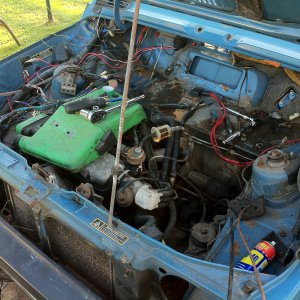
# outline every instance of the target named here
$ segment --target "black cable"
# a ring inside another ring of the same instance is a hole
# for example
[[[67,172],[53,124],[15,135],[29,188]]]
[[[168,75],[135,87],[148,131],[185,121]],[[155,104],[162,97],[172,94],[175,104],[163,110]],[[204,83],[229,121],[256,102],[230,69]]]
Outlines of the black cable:
[[[151,134],[147,135],[140,141],[139,146],[142,147],[143,147],[145,143],[153,137],[153,136],[154,135]]]
[[[175,160],[179,163],[183,163],[187,161],[190,157],[190,154],[192,153],[189,152],[184,159],[175,159],[171,157],[163,156],[165,155],[161,156],[155,156],[150,159],[149,158],[148,165],[148,169],[151,174],[154,174],[152,167],[152,161],[154,164],[155,160],[160,159],[171,160],[171,161]]]

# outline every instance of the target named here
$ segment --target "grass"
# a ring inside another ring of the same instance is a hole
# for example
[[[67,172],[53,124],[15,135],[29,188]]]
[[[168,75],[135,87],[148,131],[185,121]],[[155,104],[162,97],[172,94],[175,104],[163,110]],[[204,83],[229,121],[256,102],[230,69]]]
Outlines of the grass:
[[[86,4],[90,2],[90,0],[51,0],[52,10],[55,20],[53,23],[48,23],[46,4],[46,0],[2,0],[0,3],[0,15],[9,25],[21,43],[20,48],[14,41],[6,30],[1,26],[0,29],[0,60],[44,38],[49,35],[69,26],[78,20],[79,20],[84,11]]]

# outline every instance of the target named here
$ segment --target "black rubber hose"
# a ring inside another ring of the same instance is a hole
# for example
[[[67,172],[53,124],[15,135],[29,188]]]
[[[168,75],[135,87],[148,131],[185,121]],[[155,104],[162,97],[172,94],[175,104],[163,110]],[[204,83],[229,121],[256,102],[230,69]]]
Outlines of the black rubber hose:
[[[154,155],[152,144],[152,142],[151,141],[147,139],[144,144],[144,147],[143,147],[145,151],[148,162]],[[153,169],[152,167],[153,172],[150,172],[150,176],[153,178],[158,178],[158,170],[156,162],[153,163]],[[144,121],[142,128],[143,135],[148,136],[149,136],[149,132],[147,126]]]
[[[123,31],[127,31],[131,26],[131,23],[122,23],[120,16],[120,6],[121,0],[115,0],[114,3],[114,19],[116,27]]]
[[[170,200],[168,205],[169,211],[169,220],[166,228],[164,232],[164,239],[168,239],[169,238],[172,231],[176,224],[177,220],[177,211],[176,207],[175,202],[173,199],[171,202]]]
[[[175,125],[174,119],[172,117],[164,115],[160,113],[156,114],[151,118],[151,120],[154,124],[161,125],[164,123],[169,125],[170,127],[174,127]],[[173,158],[172,153],[173,148],[174,144],[174,136],[172,135],[169,139],[166,147],[164,156]],[[162,180],[166,180],[169,168],[169,160],[165,159],[167,160],[164,160],[162,170],[161,176]]]
[[[18,101],[22,101],[26,100],[24,98],[28,97],[32,92],[37,90],[30,88],[32,87],[29,86],[38,84],[38,83],[47,79],[53,75],[55,68],[50,68],[39,74],[40,75],[35,77],[31,80],[19,91],[10,99],[10,103],[13,108],[15,102]],[[7,113],[11,110],[7,101],[5,101],[2,106],[1,109],[1,113],[2,115]]]
[[[185,124],[188,120],[189,119],[190,119],[199,108],[199,106],[197,105],[191,109],[186,113],[181,121],[181,124],[184,125],[185,125]]]
[[[173,161],[175,159],[171,157],[161,156],[153,156],[148,162],[148,169],[152,175],[154,172],[152,168],[152,163],[154,163],[156,159],[165,159]],[[181,159],[177,159],[178,164],[179,163],[183,163],[187,161],[190,157],[191,153],[189,153],[184,157],[186,158]]]
[[[139,227],[144,226],[144,225],[157,227],[157,222],[154,216],[150,215],[136,215],[134,219],[135,223],[135,225]]]
[[[165,150],[164,156],[168,157],[172,157],[172,152],[174,144],[174,136],[171,136],[168,141],[167,146]],[[162,180],[166,180],[169,169],[169,161],[167,158],[165,161],[164,159],[162,170],[161,176]]]
[[[174,159],[172,163],[171,174],[170,172],[171,177],[176,178],[177,176],[177,161],[179,153],[180,145],[180,132],[176,131],[174,134],[174,141],[173,156],[172,156]]]

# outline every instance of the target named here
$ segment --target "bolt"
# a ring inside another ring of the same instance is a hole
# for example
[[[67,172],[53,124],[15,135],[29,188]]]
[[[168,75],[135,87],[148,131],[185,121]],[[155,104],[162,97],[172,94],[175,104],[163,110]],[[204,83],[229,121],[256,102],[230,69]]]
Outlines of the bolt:
[[[295,158],[295,154],[292,152],[290,152],[289,155],[289,159],[291,160]]]
[[[142,148],[140,147],[136,147],[134,151],[136,151],[134,152],[138,154],[142,152]]]
[[[251,280],[247,280],[244,285],[243,288],[244,292],[247,294],[249,294],[255,290],[255,286]]]
[[[291,100],[294,96],[295,98],[295,93],[292,89],[289,93],[289,97]]]
[[[204,234],[208,234],[208,229],[204,228],[202,230],[201,228],[201,233]]]
[[[286,237],[287,234],[285,230],[282,229],[279,234],[280,234],[281,237]]]

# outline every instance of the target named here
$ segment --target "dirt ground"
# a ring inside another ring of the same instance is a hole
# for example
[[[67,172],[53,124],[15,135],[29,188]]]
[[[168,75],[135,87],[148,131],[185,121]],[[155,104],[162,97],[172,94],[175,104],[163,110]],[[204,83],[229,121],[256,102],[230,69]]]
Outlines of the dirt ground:
[[[2,300],[31,300],[32,298],[25,293],[20,287],[13,282],[4,282],[2,286],[0,298]]]

